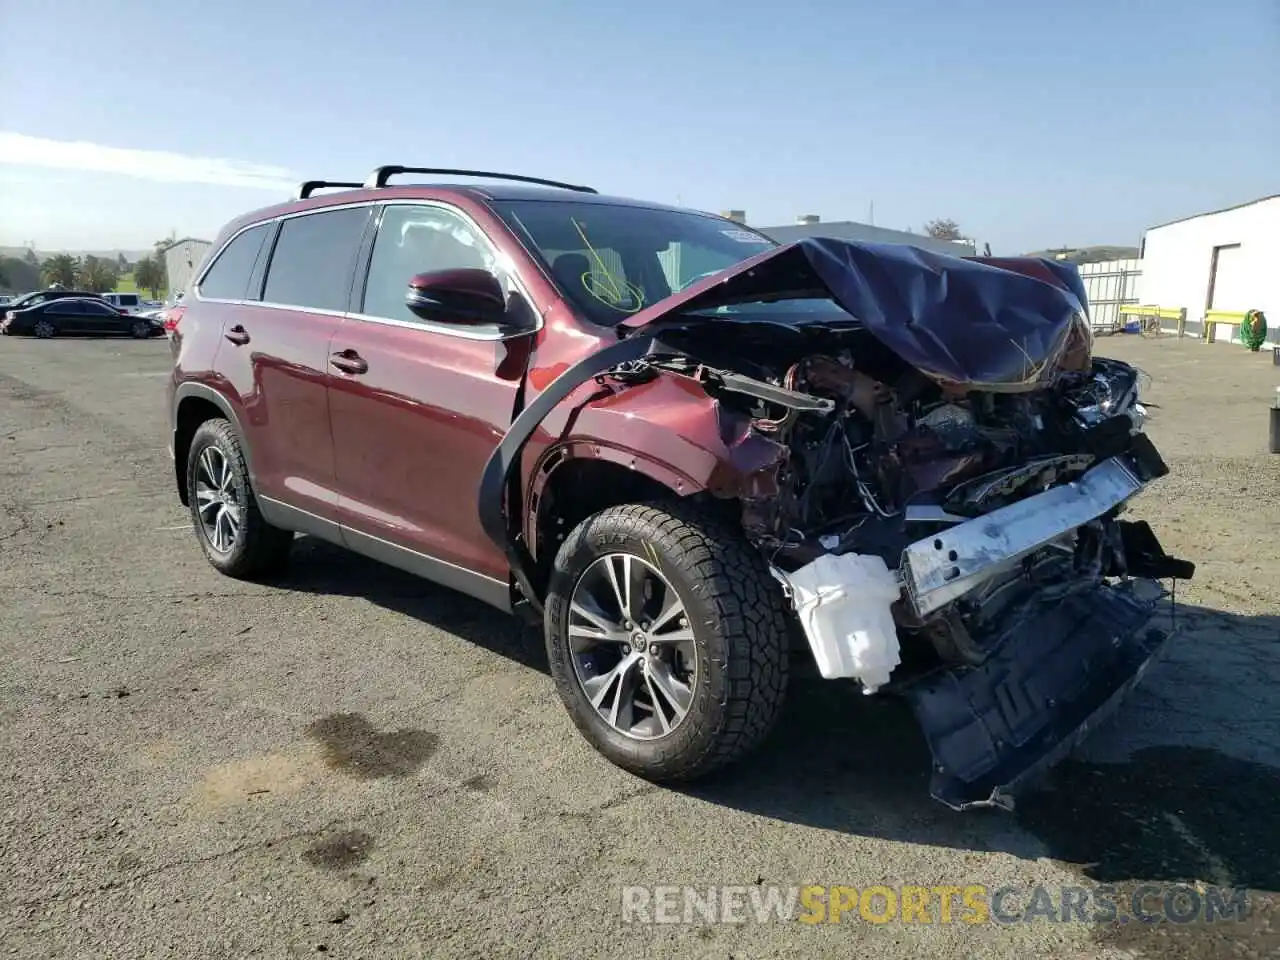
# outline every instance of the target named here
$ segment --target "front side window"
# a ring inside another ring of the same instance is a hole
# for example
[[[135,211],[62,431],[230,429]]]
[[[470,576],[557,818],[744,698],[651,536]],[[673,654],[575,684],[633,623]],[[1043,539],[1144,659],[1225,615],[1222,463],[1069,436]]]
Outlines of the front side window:
[[[328,311],[346,311],[356,254],[371,211],[369,206],[343,208],[284,219],[269,263],[263,298],[264,302]]]
[[[555,201],[505,201],[492,204],[499,216],[546,265],[561,290],[588,319],[603,325],[613,325],[698,280],[778,245],[773,240],[732,221],[692,212],[626,205],[559,200]]]
[[[501,274],[492,245],[461,215],[440,207],[406,204],[391,204],[385,208],[372,251],[360,313],[371,316],[417,323],[423,322],[405,306],[405,294],[410,280],[415,274],[461,268],[478,268]]]
[[[204,276],[199,285],[200,296],[206,299],[240,300],[246,296],[250,275],[269,230],[269,224],[260,224],[239,234],[223,249]]]

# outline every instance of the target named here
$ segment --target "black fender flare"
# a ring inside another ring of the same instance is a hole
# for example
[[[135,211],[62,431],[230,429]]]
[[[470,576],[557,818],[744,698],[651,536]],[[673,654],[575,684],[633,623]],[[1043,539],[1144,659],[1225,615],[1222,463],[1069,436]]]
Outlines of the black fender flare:
[[[199,399],[212,403],[232,425],[241,440],[241,448],[249,471],[251,484],[256,476],[254,471],[253,454],[238,416],[225,396],[206,384],[189,381],[181,383],[175,388],[170,415],[171,440],[173,444],[175,477],[181,488],[181,477],[186,468],[186,463],[179,463],[176,442],[178,426],[178,412],[184,400],[191,399]],[[185,493],[180,488],[180,494],[185,497]]]
[[[637,360],[646,355],[656,340],[656,332],[646,330],[597,351],[565,370],[519,413],[486,463],[480,479],[478,505],[480,523],[486,535],[506,556],[518,588],[528,601],[540,612],[541,602],[532,583],[533,558],[521,535],[522,518],[509,518],[505,506],[509,494],[514,503],[519,499],[517,467],[524,447],[542,421],[576,388],[599,375],[623,363]]]

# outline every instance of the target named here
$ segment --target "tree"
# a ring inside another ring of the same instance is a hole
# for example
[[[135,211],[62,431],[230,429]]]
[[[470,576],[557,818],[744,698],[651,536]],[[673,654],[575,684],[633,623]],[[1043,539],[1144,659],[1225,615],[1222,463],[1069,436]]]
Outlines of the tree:
[[[106,292],[115,289],[118,278],[114,262],[108,259],[87,255],[83,259],[77,272],[78,281],[84,289],[95,292]]]
[[[122,274],[129,272],[130,268],[130,264],[122,252],[118,254],[117,261],[117,268],[119,273]]]
[[[164,260],[156,253],[140,260],[134,265],[133,278],[136,286],[149,291],[153,299],[158,299],[159,293],[166,285],[166,272]]]
[[[953,219],[942,218],[929,221],[925,226],[925,232],[928,236],[936,239],[953,240],[962,240],[962,234],[959,225]]]
[[[39,266],[39,260],[33,248],[28,247],[25,252],[23,260],[33,266]]]
[[[57,285],[66,288],[74,287],[76,283],[79,264],[77,259],[69,254],[55,254],[44,261],[41,268],[42,280],[50,287]]]
[[[10,278],[5,264],[3,260],[0,260],[0,289],[10,289]]]

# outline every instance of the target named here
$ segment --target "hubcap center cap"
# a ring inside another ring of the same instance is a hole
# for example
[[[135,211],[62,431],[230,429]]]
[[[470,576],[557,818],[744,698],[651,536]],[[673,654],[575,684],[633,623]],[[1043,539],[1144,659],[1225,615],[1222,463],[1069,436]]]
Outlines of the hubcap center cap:
[[[631,647],[636,652],[642,652],[646,650],[648,642],[646,636],[643,632],[637,631],[632,634],[631,641]]]

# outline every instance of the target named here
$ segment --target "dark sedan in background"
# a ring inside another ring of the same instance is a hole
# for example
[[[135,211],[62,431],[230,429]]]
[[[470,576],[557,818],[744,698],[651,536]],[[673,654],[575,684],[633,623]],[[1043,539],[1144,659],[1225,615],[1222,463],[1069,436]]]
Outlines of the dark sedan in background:
[[[87,298],[106,302],[105,298],[98,294],[87,291],[51,288],[31,292],[11,298],[5,306],[5,310],[21,310],[55,300]],[[0,320],[4,319],[0,314]]]
[[[84,335],[89,334],[127,334],[137,338],[146,338],[165,335],[164,327],[160,321],[132,315],[117,309],[102,300],[94,298],[67,298],[54,300],[23,309],[6,311],[0,321],[0,333],[7,335],[28,334],[43,338],[64,334]]]

